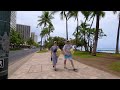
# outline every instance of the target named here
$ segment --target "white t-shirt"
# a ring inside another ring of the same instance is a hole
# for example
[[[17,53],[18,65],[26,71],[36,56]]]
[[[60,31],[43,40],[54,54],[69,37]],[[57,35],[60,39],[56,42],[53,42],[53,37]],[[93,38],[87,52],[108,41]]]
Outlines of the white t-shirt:
[[[63,51],[64,51],[66,55],[71,55],[70,49],[72,49],[72,45],[68,44],[66,44],[65,46],[64,44]]]

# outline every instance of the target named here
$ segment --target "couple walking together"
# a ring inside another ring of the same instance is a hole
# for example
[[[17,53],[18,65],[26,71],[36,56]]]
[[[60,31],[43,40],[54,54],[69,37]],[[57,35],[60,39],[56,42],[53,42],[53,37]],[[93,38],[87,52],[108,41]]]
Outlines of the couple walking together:
[[[69,60],[70,61],[73,68],[73,71],[76,71],[78,69],[75,69],[72,57],[72,51],[71,53],[72,46],[73,45],[71,45],[69,40],[67,40],[66,43],[63,48],[64,60],[64,68],[67,69],[66,65],[66,61]],[[59,48],[57,45],[57,42],[55,41],[54,40],[54,44],[51,48],[51,56],[53,63],[53,67],[55,71],[57,71],[56,66],[58,58],[58,55],[56,55],[60,52],[58,52]]]

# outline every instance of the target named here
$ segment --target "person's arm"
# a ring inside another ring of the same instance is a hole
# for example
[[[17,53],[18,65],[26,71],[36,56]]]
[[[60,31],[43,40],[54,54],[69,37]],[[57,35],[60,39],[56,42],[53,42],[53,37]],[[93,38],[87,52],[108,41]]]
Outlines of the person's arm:
[[[65,55],[66,54],[65,45],[63,48],[63,54]]]

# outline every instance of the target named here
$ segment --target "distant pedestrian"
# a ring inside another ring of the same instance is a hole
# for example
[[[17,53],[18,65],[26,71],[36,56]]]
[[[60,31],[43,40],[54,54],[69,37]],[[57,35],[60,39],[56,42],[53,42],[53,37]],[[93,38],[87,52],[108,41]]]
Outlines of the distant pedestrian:
[[[70,61],[74,71],[78,70],[76,69],[75,69],[72,57],[72,51],[71,53],[72,46],[73,45],[71,45],[69,40],[67,40],[67,41],[63,48],[64,58],[65,58],[64,63],[64,68],[67,69],[66,64],[66,60],[68,59]]]
[[[54,41],[54,44],[51,48],[51,59],[53,63],[53,67],[56,72],[56,66],[58,58],[57,51],[59,48],[57,45],[57,43],[58,42]]]

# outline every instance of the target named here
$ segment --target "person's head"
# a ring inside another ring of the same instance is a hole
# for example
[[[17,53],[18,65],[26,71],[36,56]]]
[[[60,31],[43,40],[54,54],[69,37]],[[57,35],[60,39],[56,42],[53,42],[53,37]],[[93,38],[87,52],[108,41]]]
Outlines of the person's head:
[[[70,41],[68,40],[67,39],[66,44],[70,44]]]
[[[57,45],[57,43],[58,42],[54,41],[54,45]]]

